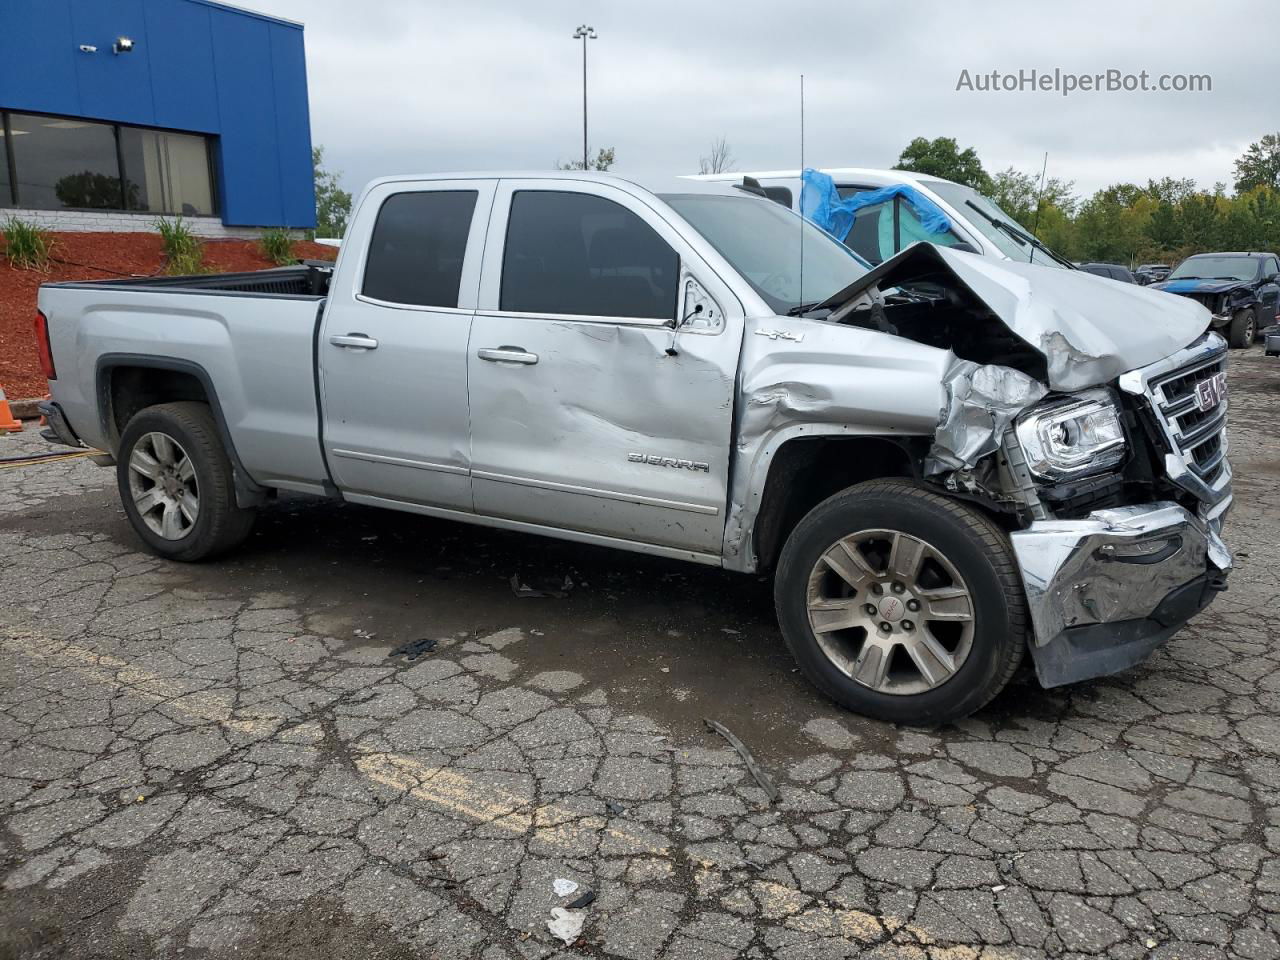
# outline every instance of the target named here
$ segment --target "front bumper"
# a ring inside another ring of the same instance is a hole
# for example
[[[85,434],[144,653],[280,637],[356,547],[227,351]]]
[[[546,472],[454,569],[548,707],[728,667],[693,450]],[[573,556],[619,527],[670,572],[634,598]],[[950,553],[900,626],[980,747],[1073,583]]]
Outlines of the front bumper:
[[[1051,687],[1118,672],[1142,661],[1221,591],[1233,561],[1220,533],[1225,508],[1209,521],[1170,501],[1095,511],[1083,520],[1042,520],[1010,535],[1021,571],[1033,627],[1032,653],[1040,683]]]

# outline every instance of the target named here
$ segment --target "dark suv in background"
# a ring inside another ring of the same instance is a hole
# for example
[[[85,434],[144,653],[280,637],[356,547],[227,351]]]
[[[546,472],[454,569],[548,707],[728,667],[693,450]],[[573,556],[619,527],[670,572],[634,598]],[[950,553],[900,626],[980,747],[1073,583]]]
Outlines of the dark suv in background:
[[[1212,327],[1222,333],[1234,348],[1248,347],[1256,340],[1259,330],[1275,323],[1280,312],[1280,258],[1270,253],[1240,252],[1196,254],[1182,261],[1163,282],[1151,284],[1152,288],[1198,300],[1212,312]]]
[[[1086,262],[1077,264],[1078,268],[1084,271],[1119,281],[1129,283],[1137,282],[1133,274],[1124,265],[1098,262]]]
[[[1143,264],[1138,266],[1134,272],[1135,281],[1142,285],[1147,285],[1165,280],[1171,271],[1170,264]]]

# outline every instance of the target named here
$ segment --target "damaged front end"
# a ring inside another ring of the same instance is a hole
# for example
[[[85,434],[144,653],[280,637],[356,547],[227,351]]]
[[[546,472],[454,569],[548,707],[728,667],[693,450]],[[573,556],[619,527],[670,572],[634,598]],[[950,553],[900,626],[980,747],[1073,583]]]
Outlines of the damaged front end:
[[[1032,624],[1032,653],[1040,683],[1050,687],[1113,673],[1142,661],[1224,588],[1232,560],[1220,533],[1231,499],[1231,472],[1226,457],[1225,341],[1207,329],[1209,313],[1196,304],[1071,271],[1028,269],[921,244],[904,251],[822,305],[829,321],[868,327],[953,351],[955,356],[943,379],[944,400],[923,475],[955,496],[976,500],[1004,515],[1024,585]]]

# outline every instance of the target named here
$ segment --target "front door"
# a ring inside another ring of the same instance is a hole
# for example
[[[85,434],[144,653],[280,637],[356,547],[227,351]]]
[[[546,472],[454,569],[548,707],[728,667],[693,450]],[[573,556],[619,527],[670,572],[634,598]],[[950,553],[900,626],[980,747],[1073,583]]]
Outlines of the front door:
[[[503,180],[498,188],[486,252],[479,309],[473,325],[468,358],[475,507],[476,513],[715,555],[720,552],[724,526],[736,370],[742,327],[738,303],[658,211],[620,188],[571,181]],[[676,340],[672,354],[672,320],[693,316]],[[727,318],[720,310],[727,305],[739,312]]]
[[[364,200],[364,208],[373,205],[378,215],[357,217],[354,222],[365,227],[348,235],[343,244],[364,256],[343,259],[332,289],[347,292],[330,300],[317,346],[324,414],[324,448],[335,483],[353,500],[396,500],[470,511],[472,507],[467,406],[467,346],[476,300],[483,236],[496,184],[492,179],[381,184]]]

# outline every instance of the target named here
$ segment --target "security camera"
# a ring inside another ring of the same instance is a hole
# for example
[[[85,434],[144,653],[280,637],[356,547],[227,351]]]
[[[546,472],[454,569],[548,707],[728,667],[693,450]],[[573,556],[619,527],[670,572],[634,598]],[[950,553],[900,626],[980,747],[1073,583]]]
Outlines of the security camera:
[[[134,41],[130,38],[122,36],[116,39],[113,45],[113,52],[116,54],[132,52],[134,45]]]

